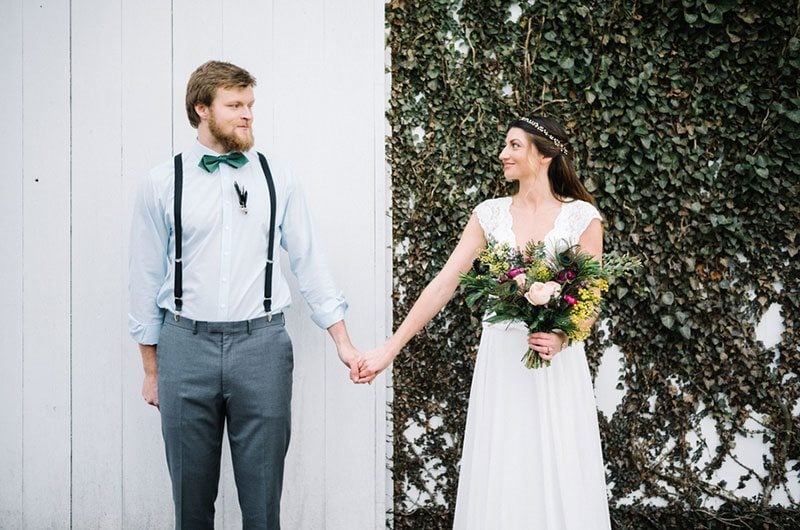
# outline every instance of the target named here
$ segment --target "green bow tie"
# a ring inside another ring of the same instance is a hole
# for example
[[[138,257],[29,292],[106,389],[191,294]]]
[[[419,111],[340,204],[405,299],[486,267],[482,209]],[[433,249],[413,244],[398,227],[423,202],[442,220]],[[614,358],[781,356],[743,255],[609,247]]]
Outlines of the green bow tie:
[[[199,163],[199,167],[200,167],[211,173],[216,170],[220,163],[225,163],[235,168],[239,168],[246,164],[248,160],[246,156],[240,152],[234,152],[227,154],[218,156],[204,155]]]

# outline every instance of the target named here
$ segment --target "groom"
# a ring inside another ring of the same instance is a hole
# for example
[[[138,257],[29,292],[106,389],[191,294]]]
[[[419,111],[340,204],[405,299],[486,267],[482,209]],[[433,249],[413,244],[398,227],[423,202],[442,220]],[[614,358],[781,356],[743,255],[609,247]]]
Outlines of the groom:
[[[348,305],[331,277],[314,234],[304,195],[288,169],[251,150],[255,79],[246,70],[226,62],[210,61],[198,67],[187,82],[186,109],[190,124],[197,129],[197,141],[177,157],[151,170],[141,182],[133,213],[130,254],[130,334],[139,345],[145,374],[142,393],[146,402],[159,408],[175,507],[176,528],[214,528],[214,504],[218,488],[223,427],[227,424],[235,479],[245,528],[278,528],[284,461],[290,438],[290,409],[293,361],[292,345],[284,326],[283,310],[290,305],[290,291],[277,255],[278,242],[288,253],[291,267],[316,324],[328,330],[353,381],[358,381],[360,354],[351,344],[343,318]]]

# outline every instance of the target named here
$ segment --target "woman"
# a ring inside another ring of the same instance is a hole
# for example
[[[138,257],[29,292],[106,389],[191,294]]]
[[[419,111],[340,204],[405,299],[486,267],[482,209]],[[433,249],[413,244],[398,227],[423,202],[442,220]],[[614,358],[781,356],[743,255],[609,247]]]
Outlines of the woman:
[[[583,343],[568,345],[565,336],[557,331],[530,334],[522,323],[484,323],[471,390],[460,473],[454,528],[575,529],[610,528],[601,448],[594,395]],[[518,119],[510,124],[501,157],[505,179],[519,182],[519,190],[512,196],[484,201],[475,209],[456,248],[438,275],[429,283],[393,336],[364,360],[361,367],[362,381],[369,381],[389,365],[403,346],[443,308],[458,287],[460,273],[468,271],[489,237],[520,248],[530,241],[544,241],[550,252],[565,240],[600,259],[602,251],[602,219],[574,170],[564,129],[551,119],[536,117]],[[520,360],[529,346],[552,365],[535,370],[527,369]]]

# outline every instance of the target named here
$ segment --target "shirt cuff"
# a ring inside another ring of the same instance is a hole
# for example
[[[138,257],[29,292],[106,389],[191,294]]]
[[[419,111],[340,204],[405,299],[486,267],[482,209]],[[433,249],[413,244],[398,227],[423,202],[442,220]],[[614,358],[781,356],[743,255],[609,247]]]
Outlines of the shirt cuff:
[[[311,314],[311,318],[319,327],[325,330],[334,324],[344,319],[348,304],[342,297],[333,301],[333,303],[328,306],[319,308]]]
[[[130,315],[129,316],[129,332],[134,341],[135,341],[139,344],[148,345],[156,345],[159,339],[162,326],[162,321],[154,324],[143,324],[139,322]]]

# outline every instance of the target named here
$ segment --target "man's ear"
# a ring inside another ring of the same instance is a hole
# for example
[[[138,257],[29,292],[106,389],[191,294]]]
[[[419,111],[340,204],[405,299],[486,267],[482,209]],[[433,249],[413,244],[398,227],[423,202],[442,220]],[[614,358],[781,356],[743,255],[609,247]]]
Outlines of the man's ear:
[[[195,105],[195,111],[201,119],[208,119],[209,109],[206,105],[199,103]]]

